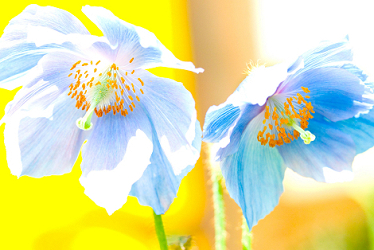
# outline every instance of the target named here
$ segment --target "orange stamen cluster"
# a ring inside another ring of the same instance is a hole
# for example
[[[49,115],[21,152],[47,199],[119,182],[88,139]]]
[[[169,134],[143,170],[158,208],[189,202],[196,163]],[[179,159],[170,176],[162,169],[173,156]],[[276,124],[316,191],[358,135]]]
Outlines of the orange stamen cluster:
[[[114,115],[118,113],[124,116],[128,115],[127,105],[132,113],[135,107],[134,99],[131,94],[131,90],[135,95],[136,100],[140,103],[140,98],[136,94],[136,90],[134,84],[129,85],[125,83],[126,79],[120,75],[118,66],[114,62],[105,73],[96,74],[97,70],[96,66],[100,64],[100,60],[95,63],[91,62],[81,64],[81,61],[74,63],[70,70],[76,72],[71,72],[67,77],[74,77],[74,83],[69,85],[70,92],[67,94],[76,99],[76,108],[88,111],[90,107],[92,100],[87,100],[87,92],[99,85],[106,86],[115,96],[115,102],[111,105],[106,105],[103,107],[95,107],[94,111],[98,117],[102,117],[103,114],[107,114],[112,111]],[[144,82],[140,78],[136,79],[140,82],[141,86],[144,86]],[[88,66],[94,66],[93,70],[86,67]],[[95,76],[89,78],[90,72]],[[130,63],[134,62],[134,58],[132,58],[129,62]],[[131,74],[135,74],[135,70],[131,70]],[[140,88],[141,95],[145,92]],[[127,77],[127,70],[125,73]],[[98,81],[94,79],[99,78]]]
[[[286,131],[284,125],[289,126],[294,119],[300,119],[300,126],[302,129],[306,129],[309,123],[306,121],[314,117],[309,113],[315,113],[312,106],[311,102],[307,102],[301,94],[297,92],[297,96],[287,98],[287,102],[284,103],[283,111],[278,112],[276,107],[273,108],[272,114],[271,114],[269,106],[266,106],[265,115],[264,113],[265,119],[263,122],[264,126],[263,130],[259,130],[257,137],[258,141],[263,145],[269,144],[270,147],[280,146],[286,143],[288,143],[299,138],[300,134],[298,131],[294,129],[292,134]],[[297,112],[292,102],[295,101],[300,105],[303,103],[305,106]],[[309,88],[301,87],[305,93],[309,93]],[[271,131],[265,134],[265,133],[268,127]],[[310,98],[309,96],[305,96],[305,98]],[[268,122],[268,126],[264,125]],[[270,133],[273,131],[275,133]]]

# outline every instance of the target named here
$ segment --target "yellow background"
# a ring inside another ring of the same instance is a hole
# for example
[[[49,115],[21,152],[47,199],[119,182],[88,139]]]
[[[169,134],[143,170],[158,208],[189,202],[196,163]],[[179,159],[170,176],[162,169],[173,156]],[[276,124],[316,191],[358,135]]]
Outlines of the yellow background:
[[[136,199],[131,196],[124,207],[109,217],[104,209],[96,205],[84,194],[84,190],[78,180],[81,173],[80,166],[81,157],[77,160],[72,173],[61,176],[44,177],[39,179],[27,177],[17,178],[11,174],[7,166],[5,147],[3,143],[3,136],[4,126],[2,124],[0,136],[0,222],[0,249],[31,249],[35,250],[50,249],[56,250],[69,249],[75,250],[82,249],[158,249],[157,237],[154,233],[152,211],[149,207],[140,206]],[[51,5],[68,11],[80,19],[93,35],[102,35],[100,30],[81,12],[81,7],[88,4],[92,6],[101,6],[110,10],[118,17],[128,22],[145,28],[155,33],[162,43],[168,48],[180,59],[186,61],[193,61],[192,56],[186,1],[161,0],[131,1],[97,1],[67,0],[56,3],[52,1],[33,1],[33,3],[43,6]],[[178,195],[170,209],[163,217],[167,234],[192,235],[195,243],[201,249],[210,249],[200,225],[203,215],[205,204],[205,190],[202,166],[200,161],[195,168],[183,181]],[[2,32],[10,20],[17,15],[32,2],[28,1],[8,1],[2,3],[0,19],[0,29]],[[181,81],[194,95],[194,73],[164,68],[151,70],[155,74]],[[4,115],[4,108],[7,102],[11,101],[16,91],[0,90],[0,116]]]

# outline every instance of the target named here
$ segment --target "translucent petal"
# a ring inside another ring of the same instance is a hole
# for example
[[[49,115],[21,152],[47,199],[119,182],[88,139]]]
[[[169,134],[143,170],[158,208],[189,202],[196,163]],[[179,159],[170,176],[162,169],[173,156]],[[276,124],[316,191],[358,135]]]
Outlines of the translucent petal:
[[[147,168],[140,179],[133,185],[130,194],[138,198],[140,204],[150,206],[152,207],[156,214],[163,214],[166,212],[176,196],[181,182],[183,178],[195,165],[190,165],[183,169],[179,175],[175,174],[169,160],[163,152],[161,146],[157,140],[155,140],[156,136],[155,136],[153,141],[154,149],[151,159],[151,163]],[[195,139],[192,146],[199,152],[201,147],[201,130],[199,122],[196,122],[196,127],[195,131],[196,135]]]
[[[125,117],[118,114],[116,116],[111,113],[97,119],[93,124],[92,132],[82,150],[82,157],[83,159],[81,164],[82,174],[80,181],[85,188],[85,192],[96,204],[105,208],[109,214],[122,207],[126,200],[131,188],[132,184],[137,181],[150,163],[150,158],[153,150],[152,139],[152,130],[147,115],[140,109],[136,109]]]
[[[75,124],[76,118],[80,116],[83,112],[75,108],[74,105],[68,105],[71,101],[67,94],[61,96],[50,104],[51,115],[48,117],[35,117],[36,113],[32,113],[34,117],[29,117],[30,113],[26,111],[18,111],[6,124],[4,134],[8,165],[11,170],[12,174],[19,176],[26,175],[34,177],[40,177],[50,175],[57,175],[70,172],[79,153],[81,145],[88,135],[87,132],[78,129]]]
[[[93,162],[96,160],[101,164],[107,164],[101,166],[101,170],[93,170],[87,173],[83,173],[80,179],[81,184],[85,189],[85,194],[91,198],[96,204],[106,209],[109,215],[123,206],[126,201],[132,185],[142,176],[143,172],[150,163],[149,159],[153,149],[152,142],[142,130],[138,129],[134,136],[125,138],[128,140],[123,143],[126,146],[125,153],[122,146],[118,151],[112,148],[110,144],[102,144],[100,148],[96,148],[98,152],[87,152],[93,148],[85,148],[84,152],[85,156],[85,165],[80,165],[85,171],[87,168],[87,162]],[[118,142],[113,144],[117,146]],[[99,167],[96,163],[96,169]],[[95,143],[91,142],[91,145]]]
[[[49,53],[59,52],[64,53],[73,53],[80,57],[92,57],[96,54],[100,53],[99,48],[109,44],[108,40],[104,37],[100,37],[92,36],[78,19],[66,11],[51,7],[40,7],[36,5],[30,5],[19,15],[14,18],[6,28],[3,35],[0,40],[0,88],[13,89],[20,86],[25,85],[25,80],[32,78],[39,72],[35,69],[39,60]]]
[[[224,103],[218,106],[211,106],[208,110],[206,114],[204,125],[204,141],[214,143],[218,142],[225,137],[226,137],[229,132],[230,128],[236,124],[237,119],[240,115],[241,112],[240,107],[230,104]]]
[[[221,163],[222,172],[225,179],[226,187],[230,195],[237,203],[241,208],[246,219],[250,230],[259,220],[263,218],[272,211],[274,207],[278,204],[279,198],[283,191],[283,187],[282,182],[284,177],[285,167],[281,157],[275,148],[271,148],[266,146],[262,146],[257,140],[256,135],[253,131],[257,131],[262,128],[262,117],[255,117],[249,124],[242,135],[237,152],[224,159]]]
[[[350,135],[354,142],[356,146],[356,155],[364,152],[370,148],[374,146],[374,110],[372,109],[366,114],[362,114],[356,118],[355,117],[345,120],[337,122],[336,124],[344,134]]]
[[[195,68],[191,62],[184,62],[179,60],[158,40],[154,34],[145,29],[128,23],[116,17],[107,9],[100,7],[83,6],[82,10],[101,30],[114,48],[114,51],[112,60],[117,64],[130,69],[142,68],[145,69],[160,66],[190,70],[196,73],[204,72],[202,68]],[[133,62],[129,63],[132,58],[134,58]]]
[[[206,118],[204,125],[204,135],[203,140],[209,142],[214,142],[218,143],[219,147],[216,157],[217,160],[222,159],[233,153],[235,153],[238,148],[241,136],[246,127],[250,121],[262,111],[263,107],[257,105],[245,104],[239,107],[236,107],[228,101],[218,106],[213,106],[207,111]]]
[[[300,139],[292,141],[291,143],[277,147],[287,167],[304,176],[313,178],[318,181],[325,181],[325,178],[323,168],[329,168],[335,171],[352,170],[351,165],[356,153],[356,148],[353,140],[349,135],[339,130],[337,124],[328,121],[318,114],[313,119],[309,120],[309,125],[307,130],[314,134],[316,137],[314,141],[307,145]]]
[[[301,92],[301,87],[306,87],[310,90],[308,102],[310,101],[316,112],[321,114],[332,121],[337,121],[347,119],[370,110],[374,103],[374,100],[372,90],[354,74],[345,69],[330,67],[311,69],[300,74],[295,78],[286,80],[282,89],[279,90],[280,93],[286,95],[294,95],[299,92]]]
[[[154,128],[163,151],[174,170],[175,175],[179,175],[183,169],[190,165],[194,165],[199,157],[200,153],[192,144],[196,137],[196,127],[197,117],[195,107],[195,103],[191,93],[184,88],[183,84],[170,79],[157,77],[150,73],[144,70],[137,70],[130,79],[133,82],[138,81],[137,86],[143,90],[144,94],[137,90],[137,92],[140,102],[135,102],[143,108]],[[144,82],[144,86],[142,86],[137,78],[139,78]]]
[[[241,103],[249,103],[255,105],[257,104],[261,106],[265,104],[268,97],[272,96],[276,91],[279,85],[288,77],[289,73],[288,74],[289,63],[282,63],[270,67],[266,67],[262,66],[252,70],[250,74],[246,77],[233,94],[233,95],[228,98],[232,99],[232,103],[236,106],[240,106]]]
[[[7,104],[5,114],[1,122],[6,122],[13,114],[19,110],[27,110],[31,116],[30,112],[38,116],[42,116],[43,112],[61,95],[67,95],[68,88],[72,81],[68,76],[70,72],[71,65],[82,58],[70,53],[54,52],[47,55],[41,59],[35,69],[35,75],[28,74],[23,83],[24,87],[20,90],[17,93],[13,100]],[[69,104],[74,107],[75,103],[72,99]]]
[[[304,70],[307,70],[320,67],[333,66],[337,66],[352,60],[353,58],[352,47],[347,36],[345,38],[339,41],[324,41],[320,43],[317,47],[305,52],[302,56],[304,59]]]

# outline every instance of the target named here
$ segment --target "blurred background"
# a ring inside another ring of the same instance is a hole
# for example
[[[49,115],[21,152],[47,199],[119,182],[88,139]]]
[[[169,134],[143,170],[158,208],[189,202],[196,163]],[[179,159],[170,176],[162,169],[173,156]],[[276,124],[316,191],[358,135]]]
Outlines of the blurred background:
[[[374,74],[374,30],[373,1],[301,0],[232,0],[167,0],[117,1],[79,0],[57,1],[37,0],[32,2],[20,0],[15,4],[9,1],[2,4],[0,19],[0,31],[4,29],[10,20],[21,12],[28,4],[35,3],[43,6],[50,5],[67,10],[79,18],[94,35],[101,35],[100,31],[79,9],[86,4],[106,7],[121,19],[152,31],[179,59],[194,62],[195,66],[205,68],[205,73],[197,75],[180,70],[158,68],[150,71],[157,75],[172,78],[183,83],[192,93],[196,100],[199,120],[203,124],[206,111],[212,105],[217,105],[225,101],[245,77],[246,63],[252,61],[269,66],[299,54],[323,40],[341,38],[348,34],[354,46],[357,63],[369,73]],[[109,217],[104,209],[97,206],[86,196],[79,182],[81,157],[76,163],[72,173],[61,176],[54,176],[37,179],[26,177],[17,178],[11,175],[7,165],[4,143],[0,143],[0,222],[0,249],[66,250],[91,249],[159,249],[153,226],[152,210],[147,207],[140,206],[135,198],[130,198],[122,208]],[[318,183],[287,170],[284,184],[285,190],[276,209],[253,228],[253,250],[288,249],[305,250],[318,249],[374,249],[374,149],[356,156],[353,166],[355,176],[345,173],[329,177],[330,184]],[[163,217],[166,231],[177,242],[192,241],[193,249],[207,250],[214,249],[213,219],[209,172],[204,164],[205,152],[196,166],[183,181],[178,195],[170,209]],[[241,224],[241,208],[225,193],[229,250],[240,250]],[[0,117],[7,102],[11,101],[16,91],[0,90]],[[0,136],[2,141],[4,126],[2,124]]]

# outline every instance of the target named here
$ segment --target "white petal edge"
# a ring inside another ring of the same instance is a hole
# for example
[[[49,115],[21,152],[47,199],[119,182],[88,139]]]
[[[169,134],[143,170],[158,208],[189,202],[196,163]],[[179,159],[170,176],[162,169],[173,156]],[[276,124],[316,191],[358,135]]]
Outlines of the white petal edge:
[[[353,180],[354,178],[354,174],[352,171],[344,170],[340,172],[339,172],[327,167],[325,167],[323,168],[323,172],[325,179],[326,183],[327,183],[348,182]]]
[[[0,88],[6,89],[8,90],[12,90],[18,87],[22,86],[26,83],[30,82],[30,79],[34,79],[42,75],[43,73],[43,68],[38,65],[35,66],[29,70],[12,76],[7,79],[3,80]]]
[[[172,52],[165,47],[157,38],[153,33],[141,27],[134,25],[135,30],[139,36],[140,40],[139,41],[142,47],[146,48],[151,47],[155,47],[159,49],[161,53],[161,59],[162,63],[158,63],[154,65],[150,64],[143,68],[145,69],[153,67],[161,66],[181,69],[188,70],[195,73],[203,73],[204,69],[200,68],[196,68],[192,62],[181,61],[174,56]]]
[[[175,151],[171,151],[170,145],[169,141],[166,136],[161,136],[160,143],[163,150],[173,169],[175,175],[180,175],[183,169],[190,165],[194,165],[200,156],[200,152],[193,147],[192,144],[196,136],[195,132],[195,128],[197,119],[197,114],[195,110],[189,127],[185,135],[185,137],[188,143]]]
[[[166,48],[157,38],[155,34],[141,27],[134,25],[135,30],[139,36],[139,42],[142,47],[146,48],[150,47],[154,47],[159,49],[161,53],[161,58],[162,63],[149,64],[145,67],[141,67],[145,69],[156,67],[159,66],[175,68],[181,69],[188,70],[195,73],[203,73],[204,69],[200,68],[196,68],[192,62],[188,62],[182,61],[176,58],[171,51]]]
[[[4,143],[6,147],[6,153],[7,163],[10,170],[12,174],[18,177],[21,175],[22,171],[22,167],[21,154],[19,144],[18,132],[20,119],[21,120],[23,118],[21,114],[19,114],[8,122],[7,123],[4,130]]]
[[[232,103],[235,106],[241,106],[243,102],[260,105],[260,106],[264,105],[268,97],[273,95],[276,91],[279,85],[286,79],[289,74],[286,70],[290,67],[288,63],[282,63],[269,67],[261,66],[253,70],[243,81],[233,95],[230,96],[226,102]]]
[[[150,163],[150,158],[153,151],[153,145],[144,132],[138,129],[135,136],[130,139],[123,160],[112,170],[92,171],[87,174],[87,176],[81,176],[80,182],[85,189],[85,194],[95,202],[99,206],[104,207],[109,215],[122,207],[126,202],[133,183],[140,179],[144,171]]]
[[[6,124],[4,131],[4,143],[6,147],[6,154],[8,166],[12,174],[20,178],[22,171],[22,166],[21,153],[20,151],[18,134],[19,126],[20,121],[25,117],[29,117],[34,118],[44,117],[48,119],[53,120],[53,111],[56,101],[48,106],[45,110],[41,110],[21,111],[14,114],[11,119],[6,119],[6,114],[0,121],[0,125],[5,122]],[[43,95],[51,93],[54,91],[58,91],[58,88],[55,86],[51,86],[48,90],[40,94],[33,96],[32,99],[43,98],[42,94]],[[24,108],[27,109],[27,107]]]
[[[53,93],[59,91],[58,87],[54,85],[52,85],[46,89],[42,92],[39,92],[34,95],[22,106],[22,110],[26,115],[22,116],[22,117],[14,118],[12,114],[9,116],[8,114],[11,108],[11,105],[13,105],[13,102],[19,100],[16,98],[22,98],[25,91],[27,94],[27,89],[21,89],[16,95],[14,99],[15,100],[8,103],[5,109],[5,114],[3,117],[0,121],[0,126],[4,123],[8,123],[8,121],[10,117],[19,121],[24,117],[27,116],[33,118],[37,118],[44,117],[48,119],[53,120],[53,111],[54,107],[56,104],[56,102],[54,102],[44,109],[38,108],[32,108],[34,109],[29,108],[29,105],[34,103],[38,100],[43,98],[43,97]],[[42,85],[47,82],[41,80],[35,85]]]
[[[104,37],[99,37],[91,35],[77,34],[75,33],[66,35],[52,29],[44,27],[28,25],[27,30],[27,43],[34,43],[38,47],[48,44],[62,44],[66,42],[70,42],[81,49],[88,49],[93,43],[98,42],[102,42],[106,43],[110,45],[109,41]]]

